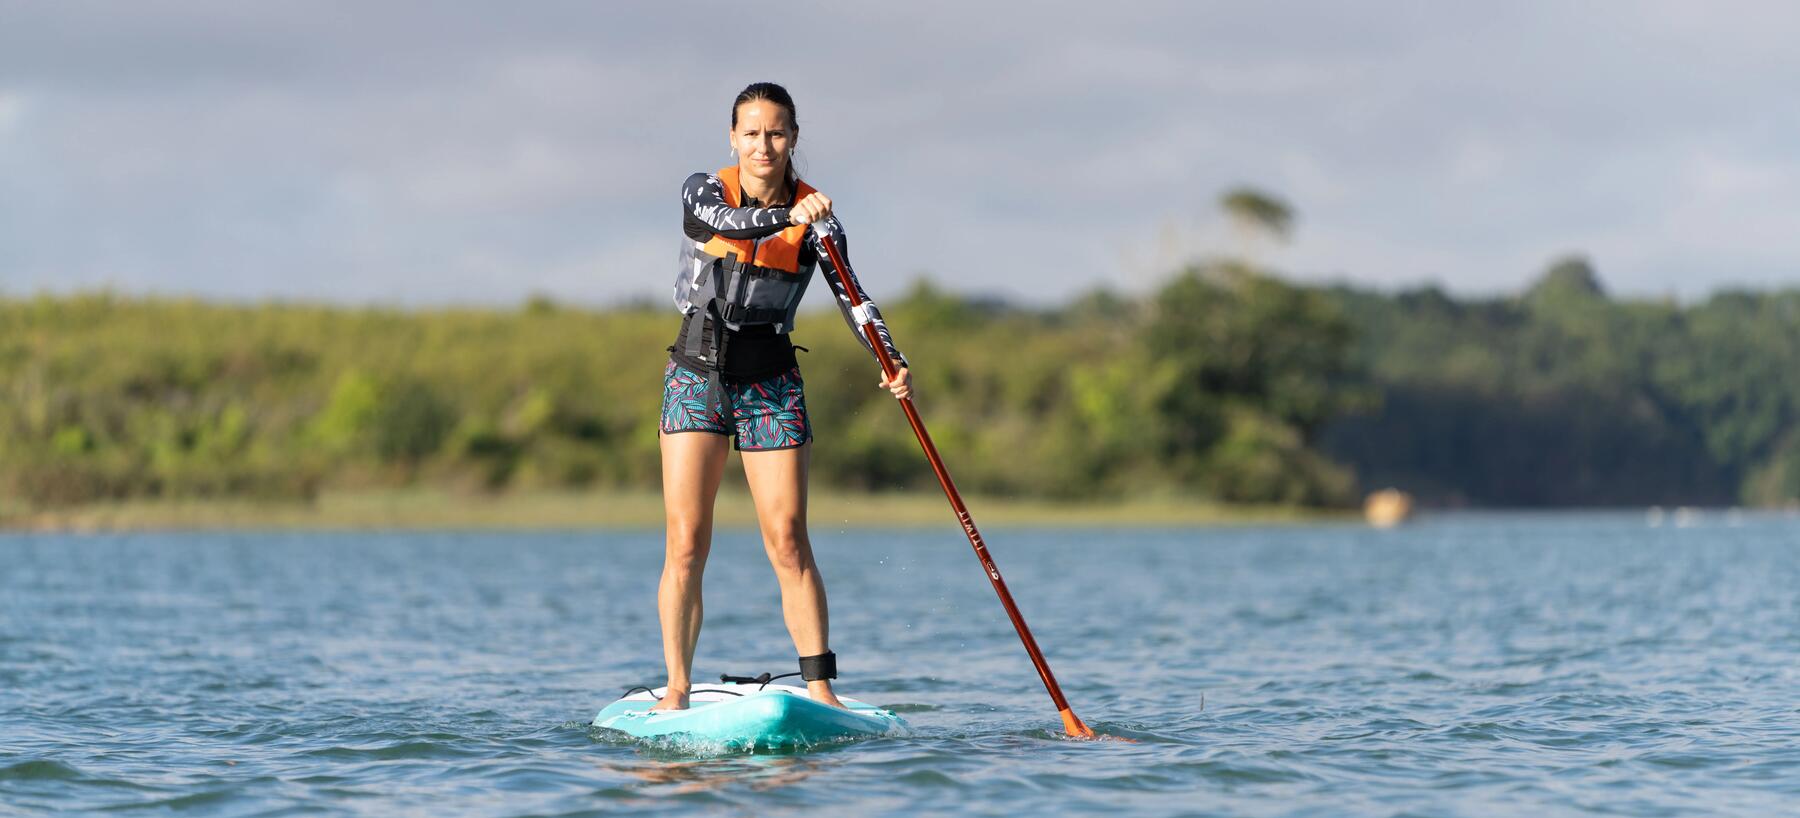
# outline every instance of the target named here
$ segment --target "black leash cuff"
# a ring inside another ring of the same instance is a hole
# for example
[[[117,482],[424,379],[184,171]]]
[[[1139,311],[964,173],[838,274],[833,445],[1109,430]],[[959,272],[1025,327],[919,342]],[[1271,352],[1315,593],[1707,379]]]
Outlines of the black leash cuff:
[[[833,679],[837,677],[836,659],[835,653],[828,651],[818,655],[799,658],[799,665],[802,678],[807,681]]]

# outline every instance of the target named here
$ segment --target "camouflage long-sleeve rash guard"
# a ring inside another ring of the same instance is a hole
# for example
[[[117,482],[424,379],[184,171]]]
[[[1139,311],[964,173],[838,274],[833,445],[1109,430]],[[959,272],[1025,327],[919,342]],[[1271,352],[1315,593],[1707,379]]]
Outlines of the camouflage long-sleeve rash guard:
[[[702,252],[705,244],[715,234],[732,239],[760,239],[790,227],[789,207],[731,206],[725,202],[723,183],[712,173],[695,173],[685,180],[682,193],[685,235],[678,274],[673,293],[675,306],[686,315],[704,307],[711,297],[710,276],[702,286],[702,276],[713,259]],[[798,260],[802,291],[817,267],[824,265],[825,280],[833,291],[837,305],[858,341],[875,354],[863,332],[857,326],[847,295],[828,254],[824,253],[819,241],[834,240],[842,256],[848,259],[847,238],[835,215],[808,225],[807,238]],[[853,272],[847,271],[885,349],[900,365],[907,366],[906,359],[894,345],[889,330]],[[797,296],[776,328],[778,333],[791,333],[800,300]]]

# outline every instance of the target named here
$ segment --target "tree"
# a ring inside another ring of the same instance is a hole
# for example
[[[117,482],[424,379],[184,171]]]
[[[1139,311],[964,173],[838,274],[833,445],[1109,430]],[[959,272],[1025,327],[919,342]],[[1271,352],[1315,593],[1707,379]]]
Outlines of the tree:
[[[1606,292],[1594,268],[1584,255],[1570,254],[1555,260],[1540,278],[1525,292],[1524,301],[1535,307],[1553,307],[1572,304],[1585,304],[1606,300]]]
[[[1253,244],[1257,238],[1266,238],[1278,243],[1284,243],[1291,237],[1294,215],[1288,204],[1272,195],[1249,187],[1239,187],[1228,191],[1221,196],[1219,203],[1247,244]]]

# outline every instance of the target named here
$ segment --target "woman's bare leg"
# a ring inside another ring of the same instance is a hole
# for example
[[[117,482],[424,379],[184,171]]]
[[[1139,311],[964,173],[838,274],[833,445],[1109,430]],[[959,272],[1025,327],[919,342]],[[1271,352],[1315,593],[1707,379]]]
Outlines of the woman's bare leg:
[[[702,622],[702,575],[710,547],[714,507],[726,460],[728,437],[703,431],[660,435],[666,527],[665,561],[658,592],[658,606],[668,678],[666,696],[652,709],[679,709],[688,706],[692,662]]]
[[[817,655],[828,651],[828,614],[824,586],[813,555],[806,529],[807,477],[810,443],[792,449],[758,452],[743,452],[741,456],[768,556],[778,578],[785,621],[799,656]],[[833,692],[829,679],[807,682],[812,699],[836,706],[842,706]]]

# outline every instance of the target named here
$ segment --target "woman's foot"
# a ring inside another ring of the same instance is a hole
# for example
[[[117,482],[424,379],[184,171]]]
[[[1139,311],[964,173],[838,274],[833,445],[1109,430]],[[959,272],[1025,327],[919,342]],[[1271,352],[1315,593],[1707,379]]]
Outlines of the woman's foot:
[[[809,696],[812,700],[835,707],[847,709],[834,693],[828,680],[816,680],[807,682]]]
[[[672,688],[667,690],[664,697],[649,710],[655,711],[660,710],[680,710],[687,709],[689,705],[689,692],[685,690],[677,690]]]

